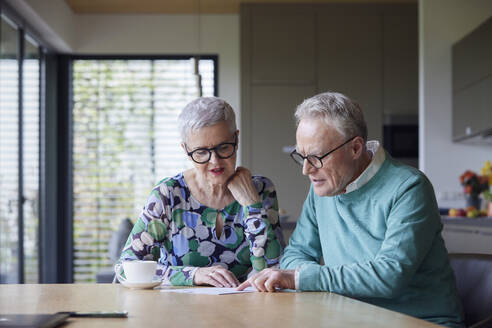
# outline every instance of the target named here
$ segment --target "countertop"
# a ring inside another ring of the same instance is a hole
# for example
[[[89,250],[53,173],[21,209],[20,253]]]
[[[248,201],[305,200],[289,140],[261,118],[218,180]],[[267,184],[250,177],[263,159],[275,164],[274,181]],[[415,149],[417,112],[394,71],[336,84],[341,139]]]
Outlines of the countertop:
[[[457,217],[441,216],[442,223],[447,225],[448,224],[464,225],[469,226],[477,226],[492,227],[492,217],[481,217],[473,218],[461,217]]]

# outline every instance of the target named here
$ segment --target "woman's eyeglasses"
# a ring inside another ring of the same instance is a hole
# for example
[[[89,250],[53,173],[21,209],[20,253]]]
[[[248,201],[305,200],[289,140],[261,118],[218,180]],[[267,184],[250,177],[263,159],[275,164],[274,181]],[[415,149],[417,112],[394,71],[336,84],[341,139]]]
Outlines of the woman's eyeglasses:
[[[303,167],[304,161],[305,160],[307,160],[310,164],[312,166],[318,169],[322,168],[323,164],[322,159],[339,149],[357,137],[355,136],[354,136],[335,148],[331,150],[325,154],[321,156],[311,155],[304,156],[300,154],[295,150],[290,153],[291,158],[298,164]]]
[[[222,143],[212,148],[199,148],[192,151],[188,152],[186,144],[185,145],[187,151],[187,155],[190,156],[193,161],[199,164],[207,163],[210,159],[213,151],[214,151],[218,158],[225,159],[229,158],[233,156],[236,150],[237,142],[237,137],[235,137],[235,141],[231,143]]]

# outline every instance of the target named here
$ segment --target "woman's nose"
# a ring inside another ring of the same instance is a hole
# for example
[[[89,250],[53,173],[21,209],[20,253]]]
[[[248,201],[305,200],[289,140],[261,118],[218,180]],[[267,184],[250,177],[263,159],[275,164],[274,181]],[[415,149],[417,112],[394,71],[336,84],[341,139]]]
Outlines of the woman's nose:
[[[211,151],[211,156],[209,162],[213,163],[217,163],[220,160],[215,151]]]

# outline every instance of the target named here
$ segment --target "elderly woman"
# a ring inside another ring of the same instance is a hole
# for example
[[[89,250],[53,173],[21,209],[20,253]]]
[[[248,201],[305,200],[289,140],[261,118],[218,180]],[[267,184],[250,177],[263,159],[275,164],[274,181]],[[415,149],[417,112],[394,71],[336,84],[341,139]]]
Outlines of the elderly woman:
[[[138,259],[158,261],[157,274],[164,283],[175,285],[210,285],[218,287],[235,287],[251,272],[256,273],[267,267],[278,266],[281,250],[280,244],[276,236],[280,231],[278,220],[278,207],[275,188],[269,179],[259,176],[252,176],[246,168],[236,166],[236,158],[239,132],[236,128],[234,112],[228,103],[214,96],[195,99],[185,107],[178,119],[182,141],[181,146],[195,167],[164,179],[154,187],[146,205],[132,230],[115,269],[121,273],[121,262]]]

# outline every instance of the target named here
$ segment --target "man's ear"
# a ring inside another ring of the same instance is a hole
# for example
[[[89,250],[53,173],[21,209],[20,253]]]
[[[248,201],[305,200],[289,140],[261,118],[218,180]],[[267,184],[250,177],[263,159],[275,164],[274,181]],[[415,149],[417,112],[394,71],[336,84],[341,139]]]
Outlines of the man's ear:
[[[364,147],[364,140],[362,137],[358,136],[352,141],[352,148],[351,148],[353,153],[354,159],[359,159],[362,154]]]

